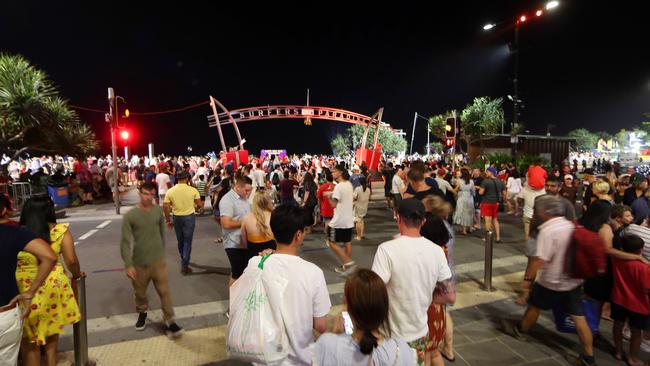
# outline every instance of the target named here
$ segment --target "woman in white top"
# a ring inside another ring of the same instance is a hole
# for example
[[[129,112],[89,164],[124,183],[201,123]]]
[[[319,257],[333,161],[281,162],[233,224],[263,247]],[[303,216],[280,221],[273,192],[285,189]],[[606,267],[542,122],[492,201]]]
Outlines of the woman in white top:
[[[518,216],[519,214],[519,203],[516,197],[520,193],[522,189],[522,185],[520,176],[519,172],[515,169],[513,169],[510,174],[507,181],[507,199],[506,203],[508,210],[508,214]],[[513,206],[512,201],[514,201],[514,211]]]
[[[205,161],[203,160],[201,160],[195,174],[192,179],[193,182],[197,182],[200,176],[202,175],[207,178],[209,174],[208,175],[209,172],[205,165]]]
[[[367,186],[367,179],[362,175],[359,179],[360,186],[356,187],[353,193],[354,205],[354,217],[357,234],[354,240],[360,240],[365,239],[364,232],[364,225],[365,227],[364,219],[367,213],[369,200],[371,194],[370,190]]]
[[[344,325],[344,316],[339,316],[339,321],[334,330],[344,334],[324,333],[312,347],[312,366],[395,366],[416,365],[415,354],[405,341],[397,339],[390,338],[388,295],[386,287],[382,279],[370,269],[360,269],[349,277],[345,284],[344,293],[349,323]]]
[[[392,179],[392,188],[391,192],[393,199],[393,209],[394,219],[396,219],[397,209],[402,198],[402,196],[406,190],[406,184],[404,183],[405,173],[403,167],[399,165],[396,166],[396,171]]]

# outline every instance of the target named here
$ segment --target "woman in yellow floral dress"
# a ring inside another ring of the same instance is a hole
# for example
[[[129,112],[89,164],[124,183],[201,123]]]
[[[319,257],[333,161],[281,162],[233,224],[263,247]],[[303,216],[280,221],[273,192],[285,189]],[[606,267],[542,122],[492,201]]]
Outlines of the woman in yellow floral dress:
[[[58,262],[32,300],[32,311],[24,323],[23,336],[21,347],[22,358],[27,366],[40,365],[40,354],[41,346],[45,348],[48,366],[55,366],[58,335],[63,333],[64,326],[78,322],[80,318],[79,308],[66,272],[59,257]],[[81,275],[79,263],[74,248],[73,238],[68,228],[68,224],[56,224],[54,206],[49,196],[31,198],[26,202],[21,215],[20,224],[31,230],[39,237],[47,241],[58,256],[62,254],[67,267],[75,279]],[[26,252],[20,252],[18,256],[18,264],[16,272],[16,279],[20,292],[27,290],[38,272],[38,261],[34,256]]]

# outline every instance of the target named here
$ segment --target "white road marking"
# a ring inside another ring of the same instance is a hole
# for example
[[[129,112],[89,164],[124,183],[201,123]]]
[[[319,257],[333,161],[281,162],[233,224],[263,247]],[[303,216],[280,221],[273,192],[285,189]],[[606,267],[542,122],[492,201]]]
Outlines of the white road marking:
[[[99,230],[95,229],[92,229],[80,237],[79,236],[79,240],[84,240],[96,233]]]
[[[175,319],[192,318],[218,314],[222,314],[229,308],[229,299],[174,307],[175,315]],[[137,314],[122,314],[106,316],[92,319],[88,319],[88,333],[111,331],[124,328],[128,328],[133,326],[133,321],[137,318]],[[523,255],[514,255],[493,260],[493,269],[513,266],[517,265],[523,268],[527,262],[527,258]],[[455,266],[455,275],[459,274],[479,271],[483,270],[484,261],[476,261]],[[328,292],[331,295],[343,294],[345,282],[327,284]],[[163,318],[161,310],[157,309],[148,311],[148,319],[155,321],[162,321]]]
[[[65,223],[86,222],[92,221],[111,220],[118,220],[122,219],[122,215],[103,215],[101,216],[86,216],[88,217],[81,216],[67,217],[63,218],[59,221],[58,219],[57,222]]]
[[[109,225],[112,221],[113,220],[107,220],[105,221],[96,227],[97,229],[101,229]]]

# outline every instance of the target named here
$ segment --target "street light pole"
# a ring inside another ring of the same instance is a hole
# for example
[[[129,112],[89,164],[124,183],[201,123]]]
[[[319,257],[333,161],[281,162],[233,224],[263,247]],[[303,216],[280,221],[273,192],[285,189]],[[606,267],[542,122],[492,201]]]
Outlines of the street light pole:
[[[517,146],[518,140],[516,132],[518,127],[518,106],[519,102],[518,89],[519,56],[520,51],[519,42],[519,26],[520,20],[515,21],[514,33],[514,44],[515,52],[513,84],[513,116],[511,130],[511,155],[514,161],[516,160],[517,150]]]
[[[520,100],[518,94],[518,81],[520,49],[519,44],[519,29],[520,25],[528,20],[528,16],[524,14],[515,19],[514,30],[514,50],[515,54],[514,57],[513,94],[512,98],[513,104],[513,115],[511,129],[511,139],[512,147],[511,152],[514,159],[516,157],[518,140],[517,131],[519,126],[518,119],[518,112]],[[560,2],[556,0],[548,2],[545,6],[546,11],[549,11],[558,7]],[[494,23],[489,23],[483,26],[483,30],[488,31],[498,25]],[[541,17],[544,13],[543,9],[539,9],[534,13],[537,18]],[[502,135],[503,133],[503,124],[502,122]]]
[[[428,156],[430,153],[430,146],[429,148],[430,142],[430,132],[429,119],[423,116],[418,114],[418,112],[415,112],[413,126],[411,141],[410,154],[412,154],[413,145],[414,137],[414,130],[415,132],[417,118],[420,118],[427,121],[427,144],[426,148],[427,154]]]
[[[416,125],[418,114],[419,113],[415,112],[414,117],[412,132],[409,155],[412,155],[413,145],[414,137],[414,133]]]
[[[427,158],[430,154],[430,125],[428,121],[427,122],[427,145],[426,149],[427,153]]]
[[[107,116],[107,121],[110,125],[112,148],[113,176],[113,196],[116,209],[116,214],[120,215],[120,206],[118,184],[117,154],[116,137],[116,132],[118,121],[117,100],[113,88],[109,86],[108,91],[109,113]]]
[[[515,34],[514,38],[515,50],[514,71],[513,84],[514,93],[513,110],[513,124],[512,129],[514,130],[518,125],[518,106],[519,102],[518,89],[518,83],[519,61],[519,55],[520,51],[519,44],[519,22],[517,22],[515,26]]]

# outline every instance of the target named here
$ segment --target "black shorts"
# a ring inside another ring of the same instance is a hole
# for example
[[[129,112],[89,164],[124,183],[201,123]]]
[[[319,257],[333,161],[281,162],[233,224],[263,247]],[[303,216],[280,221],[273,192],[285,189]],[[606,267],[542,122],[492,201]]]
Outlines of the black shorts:
[[[276,244],[275,240],[271,240],[269,241],[258,243],[248,242],[248,249],[247,247],[248,253],[250,258],[257,256],[262,251],[266,249],[269,249],[276,250]]]
[[[611,298],[611,294],[613,286],[613,276],[611,272],[605,274],[605,275],[585,280],[584,285],[584,293],[589,297],[602,302],[610,302]]]
[[[80,183],[79,187],[85,192],[83,193],[92,193],[93,191],[93,187],[91,183]]]
[[[392,194],[393,198],[393,207],[398,208],[400,203],[402,199],[402,198],[401,194],[397,193],[399,194]]]
[[[327,225],[327,231],[326,233],[328,241],[336,243],[347,243],[351,242],[352,238],[352,228],[341,229],[339,228],[333,228]]]
[[[234,279],[238,279],[241,275],[248,264],[251,257],[247,249],[235,248],[226,248],[225,250],[231,266],[231,277]]]
[[[582,303],[583,294],[581,285],[572,290],[566,291],[555,291],[544,287],[538,283],[534,283],[530,296],[529,304],[542,310],[548,310],[557,304],[561,304],[565,313],[570,315],[579,316],[584,316],[584,311]]]
[[[650,316],[638,313],[631,311],[624,307],[614,303],[611,303],[611,318],[615,321],[623,322],[627,319],[630,327],[630,328],[642,330],[650,330]]]

